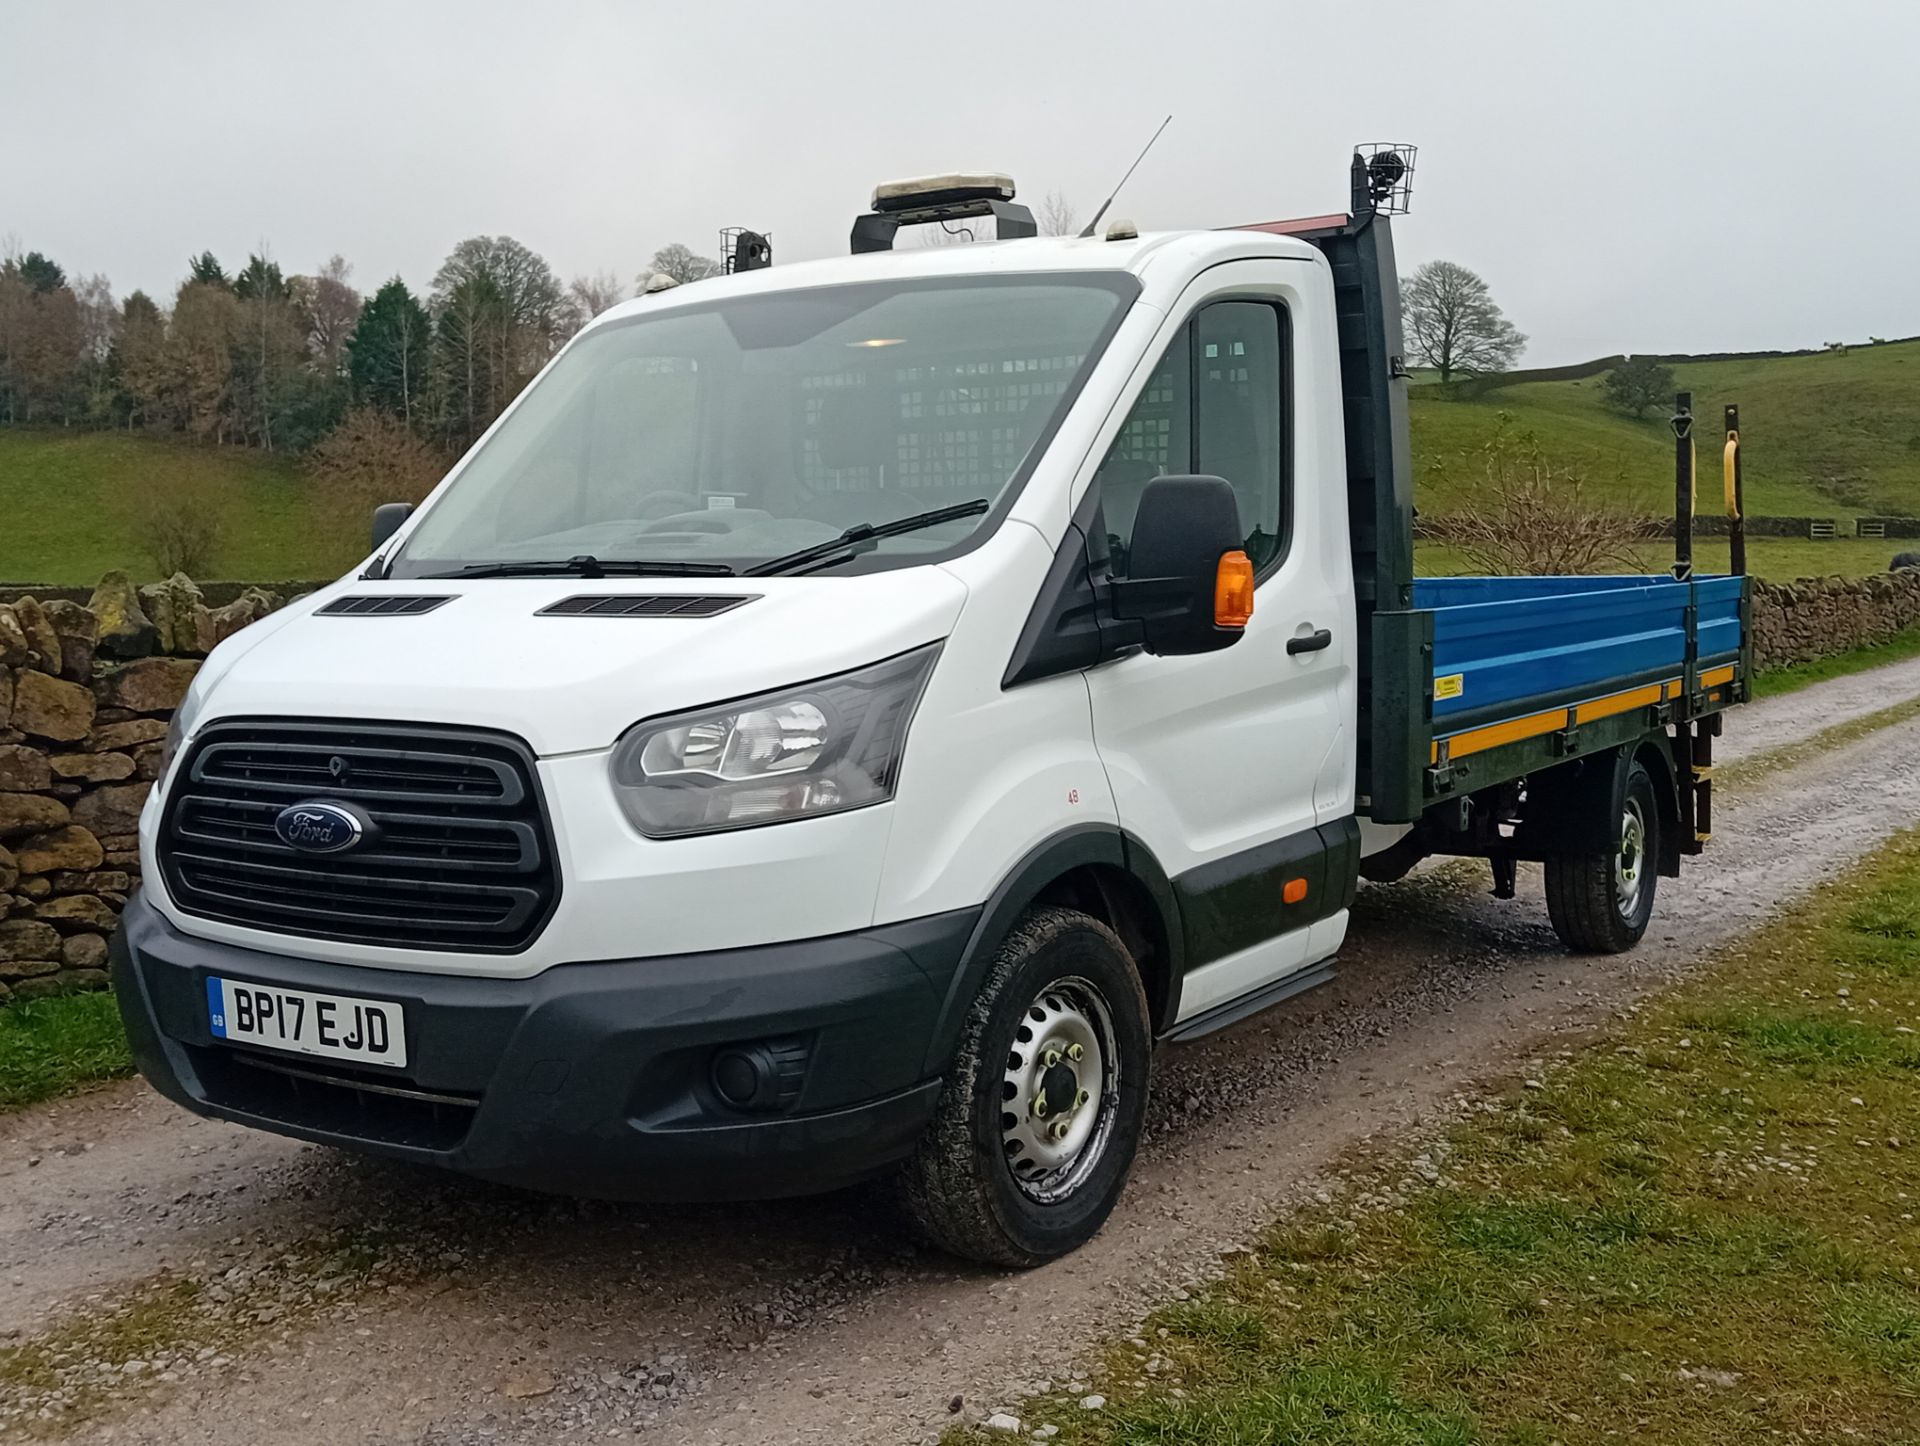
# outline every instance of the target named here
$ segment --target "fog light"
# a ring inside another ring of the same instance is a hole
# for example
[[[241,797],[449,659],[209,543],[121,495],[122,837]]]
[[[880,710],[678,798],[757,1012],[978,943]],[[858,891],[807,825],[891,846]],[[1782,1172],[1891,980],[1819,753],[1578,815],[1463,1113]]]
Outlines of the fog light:
[[[788,1108],[799,1099],[810,1052],[805,1041],[794,1039],[777,1039],[725,1046],[714,1054],[710,1067],[710,1078],[714,1091],[725,1104],[740,1110],[773,1111]]]

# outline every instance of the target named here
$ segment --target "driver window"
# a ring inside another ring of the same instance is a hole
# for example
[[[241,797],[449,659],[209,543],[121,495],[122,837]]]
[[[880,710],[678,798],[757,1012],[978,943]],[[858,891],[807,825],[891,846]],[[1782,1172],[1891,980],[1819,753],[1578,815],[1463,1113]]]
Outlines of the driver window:
[[[697,428],[700,376],[697,363],[688,357],[642,355],[628,359],[611,368],[593,389],[589,448],[582,477],[578,520],[582,523],[624,519],[650,520],[702,507],[697,469]]]
[[[501,498],[495,524],[498,536],[552,535],[606,521],[650,521],[700,507],[696,475],[698,366],[690,357],[642,356],[620,361],[572,398],[561,417],[519,461],[516,474],[520,483]]]
[[[1223,301],[1201,308],[1170,344],[1096,473],[1115,574],[1125,575],[1140,494],[1154,477],[1194,473],[1222,476],[1234,487],[1248,553],[1263,574],[1284,552],[1289,504],[1286,313],[1279,305],[1261,301]]]

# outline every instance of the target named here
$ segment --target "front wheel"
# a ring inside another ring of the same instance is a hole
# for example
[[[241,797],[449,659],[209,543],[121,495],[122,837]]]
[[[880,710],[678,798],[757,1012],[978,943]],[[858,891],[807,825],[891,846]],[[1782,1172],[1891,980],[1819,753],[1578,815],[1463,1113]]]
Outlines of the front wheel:
[[[1653,911],[1659,853],[1659,812],[1652,779],[1643,764],[1631,764],[1623,794],[1615,848],[1598,853],[1549,857],[1545,863],[1545,889],[1550,921],[1562,941],[1575,952],[1605,954],[1625,952],[1638,943],[1649,925]]]
[[[953,1067],[947,1075],[932,1122],[901,1178],[905,1209],[924,1238],[957,1255],[993,1265],[1031,1267],[1066,1254],[1097,1234],[1123,1189],[1141,1133],[1151,1060],[1151,1034],[1142,982],[1124,945],[1105,924],[1074,910],[1044,907],[1025,915],[1004,941],[972,1007]]]

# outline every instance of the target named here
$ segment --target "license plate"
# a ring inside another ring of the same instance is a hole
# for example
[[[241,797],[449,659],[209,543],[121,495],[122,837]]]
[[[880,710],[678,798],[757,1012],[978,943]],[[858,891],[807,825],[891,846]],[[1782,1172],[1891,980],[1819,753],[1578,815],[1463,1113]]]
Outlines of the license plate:
[[[407,1064],[403,1010],[397,1003],[298,991],[208,976],[207,983],[210,1031],[217,1038],[300,1054],[400,1068]]]

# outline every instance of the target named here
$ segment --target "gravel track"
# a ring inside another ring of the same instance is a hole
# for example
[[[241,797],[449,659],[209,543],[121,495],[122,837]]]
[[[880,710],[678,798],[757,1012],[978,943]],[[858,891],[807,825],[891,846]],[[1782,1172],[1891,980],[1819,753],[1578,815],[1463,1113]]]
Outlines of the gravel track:
[[[24,1423],[65,1439],[245,1446],[326,1441],[428,1446],[595,1441],[631,1435],[669,1443],[904,1442],[936,1437],[956,1396],[971,1417],[1048,1382],[1070,1382],[1088,1347],[1205,1273],[1217,1256],[1292,1204],[1337,1186],[1337,1162],[1356,1145],[1435,1127],[1469,1102],[1477,1082],[1551,1054],[1920,818],[1920,718],[1886,728],[1718,801],[1715,845],[1680,881],[1663,880],[1654,930],[1632,956],[1599,964],[1564,955],[1547,927],[1536,871],[1522,869],[1520,900],[1492,901],[1483,865],[1448,863],[1393,886],[1363,888],[1336,982],[1213,1038],[1161,1054],[1147,1141],[1132,1185],[1104,1234],[1071,1259],[1022,1275],[970,1269],[903,1244],[875,1191],[771,1205],[664,1208],[547,1199],[331,1153],[187,1116],[133,1083],[0,1119],[0,1344],[25,1344],[58,1320],[89,1320],[130,1291],[183,1280],[228,1297],[239,1344],[153,1350],[131,1376],[118,1356],[108,1405],[85,1424]],[[1920,694],[1920,659],[1745,707],[1733,716],[1720,756],[1730,762]],[[353,1242],[372,1266],[341,1274],[331,1250]]]

